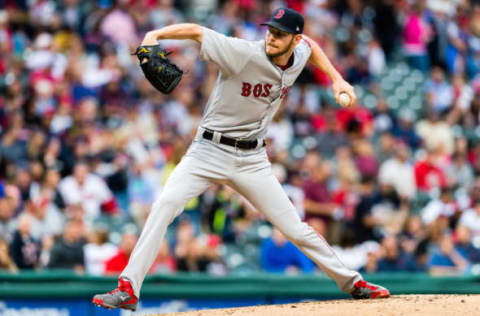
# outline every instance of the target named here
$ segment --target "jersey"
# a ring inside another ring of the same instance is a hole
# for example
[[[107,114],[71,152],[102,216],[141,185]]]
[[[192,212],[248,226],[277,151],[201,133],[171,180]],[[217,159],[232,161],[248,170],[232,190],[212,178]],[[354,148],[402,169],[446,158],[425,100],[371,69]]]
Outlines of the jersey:
[[[293,50],[293,64],[284,71],[265,55],[265,40],[249,41],[242,39],[225,36],[208,28],[203,28],[203,37],[200,52],[200,58],[205,61],[213,62],[219,67],[219,71],[216,82],[207,103],[200,125],[204,128],[219,132],[228,137],[244,139],[260,139],[265,137],[268,125],[291,87],[303,69],[311,54],[310,44],[305,40],[301,40]]]

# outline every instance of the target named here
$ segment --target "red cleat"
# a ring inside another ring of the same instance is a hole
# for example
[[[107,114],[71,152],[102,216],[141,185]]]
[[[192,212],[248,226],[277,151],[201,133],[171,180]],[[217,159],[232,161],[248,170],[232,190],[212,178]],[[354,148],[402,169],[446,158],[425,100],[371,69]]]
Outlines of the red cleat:
[[[363,280],[359,280],[354,285],[354,289],[351,293],[352,297],[356,299],[367,299],[386,298],[390,296],[389,290],[381,286],[370,283]]]
[[[124,279],[120,278],[118,282],[118,287],[114,290],[108,293],[95,295],[92,301],[93,304],[109,309],[120,308],[135,311],[137,307],[138,301],[137,297],[134,295],[133,290],[129,281]]]

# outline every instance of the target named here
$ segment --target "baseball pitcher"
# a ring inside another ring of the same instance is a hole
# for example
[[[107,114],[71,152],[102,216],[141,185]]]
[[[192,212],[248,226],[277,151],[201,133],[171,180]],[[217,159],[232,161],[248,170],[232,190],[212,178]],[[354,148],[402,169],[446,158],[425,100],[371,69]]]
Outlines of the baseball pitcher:
[[[118,288],[107,294],[96,295],[93,299],[94,304],[107,308],[136,309],[142,283],[159,250],[168,225],[182,212],[185,204],[215,183],[227,184],[241,194],[292,242],[334,280],[342,291],[349,293],[355,298],[383,298],[391,295],[387,289],[364,281],[358,272],[350,270],[340,261],[326,241],[307,224],[302,222],[295,209],[272,172],[266,152],[264,139],[268,125],[297,77],[308,62],[325,72],[332,80],[336,102],[342,93],[348,94],[352,106],[355,102],[354,88],[346,82],[332,65],[317,43],[302,33],[305,19],[297,12],[287,8],[280,8],[275,11],[270,20],[264,23],[269,28],[263,41],[250,41],[225,36],[207,28],[194,24],[175,24],[147,33],[137,52],[147,78],[149,60],[154,60],[153,55],[158,55],[159,60],[167,60],[162,52],[154,53],[160,39],[191,39],[201,44],[200,59],[217,64],[219,71],[217,79],[207,104],[195,138],[187,152],[169,178],[164,189],[154,204],[127,266],[119,277]],[[181,76],[181,71],[175,68],[161,85],[167,93],[173,89]],[[161,74],[168,67],[153,62],[152,70]]]

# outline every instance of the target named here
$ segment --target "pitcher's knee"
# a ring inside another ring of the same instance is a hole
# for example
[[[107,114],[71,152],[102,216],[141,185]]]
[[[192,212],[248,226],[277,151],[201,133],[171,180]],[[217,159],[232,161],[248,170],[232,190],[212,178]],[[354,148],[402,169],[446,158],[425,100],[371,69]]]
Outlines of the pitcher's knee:
[[[302,244],[306,241],[309,234],[309,230],[311,229],[306,223],[302,222],[301,221],[298,225],[292,226],[287,229],[282,231],[286,238],[296,244]]]
[[[177,198],[179,197],[172,196],[168,196],[163,194],[153,203],[152,208],[153,211],[158,210],[176,211],[177,209],[182,208],[184,207],[184,203],[182,199]]]

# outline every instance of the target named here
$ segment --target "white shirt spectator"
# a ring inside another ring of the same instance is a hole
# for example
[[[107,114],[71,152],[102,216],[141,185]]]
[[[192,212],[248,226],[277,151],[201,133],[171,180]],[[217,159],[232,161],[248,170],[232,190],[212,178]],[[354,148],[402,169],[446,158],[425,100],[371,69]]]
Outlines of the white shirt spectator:
[[[421,218],[424,223],[428,225],[432,223],[440,216],[444,216],[449,217],[453,215],[455,211],[453,205],[444,203],[440,200],[433,200],[428,203],[426,207],[421,210]]]
[[[444,152],[448,153],[452,153],[454,149],[454,136],[450,126],[445,122],[441,121],[437,122],[433,122],[428,120],[422,120],[416,124],[415,128],[417,132],[420,136],[424,142],[427,148],[435,149],[439,147],[439,146],[443,146]]]
[[[80,204],[84,210],[87,217],[93,218],[99,215],[101,211],[101,204],[112,199],[113,195],[103,179],[96,175],[92,174],[88,174],[83,185],[80,185],[73,176],[68,176],[59,183],[59,190],[65,200],[67,205],[76,205]]]
[[[373,75],[374,76],[378,76],[382,74],[386,66],[386,60],[385,55],[381,47],[378,42],[374,41],[372,41],[369,45],[368,49],[368,53],[367,57],[368,61],[368,65],[369,73]]]
[[[334,250],[338,257],[349,269],[358,270],[365,266],[367,263],[369,253],[374,253],[379,252],[380,246],[377,242],[373,241],[366,241],[353,247],[343,248],[337,245],[332,246],[333,250]]]
[[[63,215],[59,210],[53,203],[49,203],[46,207],[45,213],[46,212],[45,216],[42,218],[32,216],[31,234],[34,238],[39,240],[46,236],[50,236],[61,235],[64,229],[65,219]]]
[[[92,275],[104,275],[105,262],[112,257],[117,253],[117,247],[110,243],[106,243],[99,245],[94,243],[90,243],[84,246],[84,252],[86,272]]]
[[[380,168],[379,175],[379,183],[389,184],[393,185],[398,194],[409,198],[413,198],[416,192],[416,185],[415,178],[414,169],[411,163],[407,162],[402,162],[396,158],[391,158],[383,163]]]
[[[293,136],[293,128],[289,120],[283,119],[279,120],[281,121],[272,121],[267,132],[266,138],[270,138],[273,140],[272,145],[276,151],[288,150],[289,146],[290,147]]]
[[[469,209],[465,211],[464,211],[461,217],[460,218],[459,223],[460,225],[468,227],[471,232],[473,238],[480,236],[480,214],[474,209]]]

